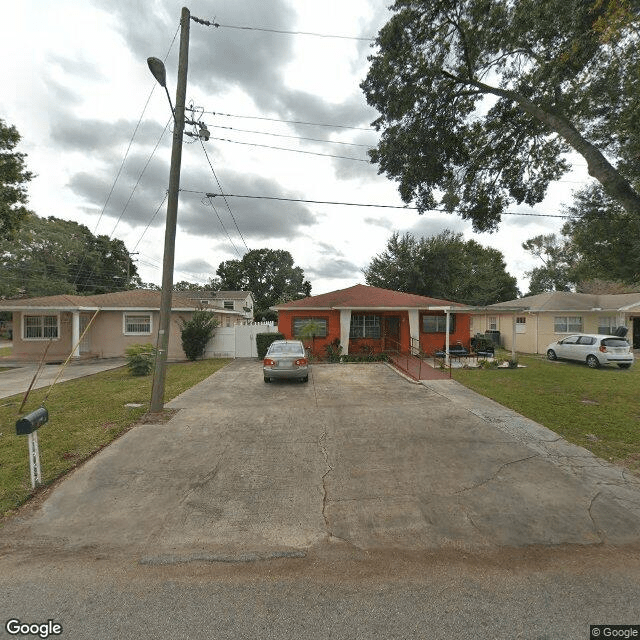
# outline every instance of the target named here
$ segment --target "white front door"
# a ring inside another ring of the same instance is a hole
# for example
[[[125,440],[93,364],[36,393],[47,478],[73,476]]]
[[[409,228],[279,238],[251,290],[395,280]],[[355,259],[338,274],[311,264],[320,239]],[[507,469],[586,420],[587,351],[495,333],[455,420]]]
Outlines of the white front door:
[[[90,352],[90,337],[91,329],[88,330],[81,341],[79,345],[79,353],[81,354]],[[79,320],[79,331],[81,337],[90,321],[90,316],[81,314]]]

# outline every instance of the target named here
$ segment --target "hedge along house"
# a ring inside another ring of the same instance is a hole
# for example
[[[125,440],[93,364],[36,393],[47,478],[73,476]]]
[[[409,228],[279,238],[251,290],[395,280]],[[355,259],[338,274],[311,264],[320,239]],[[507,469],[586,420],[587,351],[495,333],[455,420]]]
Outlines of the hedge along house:
[[[465,311],[470,308],[458,303],[358,284],[348,288],[277,305],[271,308],[278,312],[278,329],[288,339],[302,339],[305,335],[305,326],[314,328],[313,349],[316,354],[324,354],[326,347],[335,340],[339,340],[344,354],[356,354],[367,349],[375,353],[390,350],[398,350],[404,353],[417,350],[418,346],[423,352],[431,353],[457,341],[469,348],[470,336],[470,315]]]
[[[500,332],[500,342],[506,349],[533,354],[544,353],[548,344],[574,333],[613,334],[617,327],[624,326],[628,332],[627,338],[634,348],[640,348],[640,292],[627,294],[592,294],[565,292],[549,292],[498,303],[477,310],[472,316],[472,333]]]
[[[71,352],[75,358],[101,358],[124,357],[128,346],[139,343],[157,343],[161,291],[131,290],[120,292],[87,296],[61,295],[0,301],[0,311],[11,311],[13,316],[12,359],[28,361],[39,361],[48,345],[46,361],[65,360]],[[188,291],[173,293],[168,352],[168,359],[181,360],[185,358],[181,343],[180,318],[188,320],[197,309],[206,309],[213,312],[222,327],[246,323],[253,316],[253,298],[250,292],[230,292]]]

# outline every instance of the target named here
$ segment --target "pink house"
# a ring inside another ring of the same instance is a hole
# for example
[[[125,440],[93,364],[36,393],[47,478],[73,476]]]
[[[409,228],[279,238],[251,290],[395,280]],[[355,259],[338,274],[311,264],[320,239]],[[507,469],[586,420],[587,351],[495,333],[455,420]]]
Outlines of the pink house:
[[[127,348],[136,343],[156,344],[161,292],[149,290],[131,290],[120,292],[89,296],[65,295],[9,300],[0,300],[0,311],[11,311],[13,316],[13,344],[12,359],[39,361],[48,344],[47,361],[64,360],[72,351],[75,358],[100,358],[123,357]],[[168,359],[179,360],[186,358],[181,345],[179,318],[189,319],[195,310],[204,308],[212,311],[222,327],[245,323],[253,318],[253,298],[251,292],[235,291],[214,292],[208,291],[173,292]]]

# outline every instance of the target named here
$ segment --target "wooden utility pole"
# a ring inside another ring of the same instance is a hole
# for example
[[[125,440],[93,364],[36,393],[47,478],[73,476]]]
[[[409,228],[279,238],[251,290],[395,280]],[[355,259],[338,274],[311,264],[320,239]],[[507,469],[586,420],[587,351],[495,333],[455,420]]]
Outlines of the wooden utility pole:
[[[190,19],[190,11],[183,6],[181,16],[181,29],[176,98],[174,117],[174,128],[168,194],[161,300],[158,334],[158,343],[150,409],[151,412],[159,412],[163,409],[168,345],[170,329],[176,230],[179,193],[183,136],[185,123],[185,109],[188,65]]]

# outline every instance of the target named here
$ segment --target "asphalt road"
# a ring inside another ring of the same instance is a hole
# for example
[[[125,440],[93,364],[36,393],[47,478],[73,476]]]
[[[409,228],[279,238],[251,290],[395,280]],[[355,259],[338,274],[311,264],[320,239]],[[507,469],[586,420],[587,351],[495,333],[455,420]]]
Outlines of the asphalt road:
[[[139,425],[82,467],[0,531],[0,590],[3,616],[29,622],[56,621],[68,638],[589,638],[589,624],[640,624],[640,480],[559,439],[556,435],[448,381],[414,386],[383,365],[315,366],[309,384],[263,383],[259,362],[236,361],[170,403],[179,412],[169,423]]]

